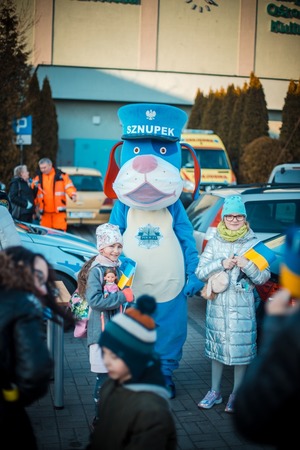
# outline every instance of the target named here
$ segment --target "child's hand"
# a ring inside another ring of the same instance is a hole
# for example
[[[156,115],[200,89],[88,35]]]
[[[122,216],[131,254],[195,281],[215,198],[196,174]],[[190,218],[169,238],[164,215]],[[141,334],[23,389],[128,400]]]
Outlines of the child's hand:
[[[247,264],[249,261],[248,259],[243,256],[235,256],[234,258],[237,266],[240,268],[244,268]]]
[[[233,269],[233,268],[236,264],[236,260],[233,255],[231,257],[223,259],[222,264],[225,270],[229,270]]]
[[[266,312],[270,315],[283,315],[293,313],[299,306],[299,304],[293,305],[295,304],[291,304],[290,299],[290,292],[286,289],[282,288],[278,290],[277,290],[268,301],[266,304]]]
[[[133,292],[131,288],[125,288],[122,292],[124,295],[127,301],[127,302],[131,302],[135,299],[134,298]]]

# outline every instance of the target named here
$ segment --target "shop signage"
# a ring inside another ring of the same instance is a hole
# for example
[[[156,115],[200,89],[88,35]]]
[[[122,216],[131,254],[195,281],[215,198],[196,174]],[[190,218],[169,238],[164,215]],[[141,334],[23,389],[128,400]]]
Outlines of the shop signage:
[[[271,20],[270,31],[274,33],[289,34],[296,35],[300,36],[300,9],[295,8],[294,6],[300,6],[300,0],[281,0],[280,4],[270,3],[267,6],[267,13],[275,19]],[[282,21],[277,19],[287,19],[290,21],[287,23]],[[291,21],[292,20],[299,20],[299,23]],[[284,5],[283,2],[288,3],[289,6]]]

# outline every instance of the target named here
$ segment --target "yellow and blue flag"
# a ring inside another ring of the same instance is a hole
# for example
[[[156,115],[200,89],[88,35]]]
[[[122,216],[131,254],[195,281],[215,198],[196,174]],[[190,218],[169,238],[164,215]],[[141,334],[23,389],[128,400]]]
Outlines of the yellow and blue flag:
[[[118,283],[118,287],[121,289],[123,289],[125,287],[131,287],[132,285],[133,280],[136,268],[136,263],[132,261],[127,264],[120,279]]]
[[[262,242],[259,242],[246,251],[243,255],[245,257],[249,260],[253,262],[261,271],[267,268],[271,263],[275,261],[276,257],[275,253]]]
[[[281,286],[289,290],[292,296],[299,299],[300,297],[300,227],[292,227],[287,230],[286,239],[283,260],[280,270],[280,282]]]

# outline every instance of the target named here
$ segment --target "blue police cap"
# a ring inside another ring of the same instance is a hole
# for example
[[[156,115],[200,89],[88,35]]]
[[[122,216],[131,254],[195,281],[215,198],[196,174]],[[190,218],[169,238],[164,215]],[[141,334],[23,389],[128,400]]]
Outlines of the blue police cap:
[[[176,141],[180,140],[182,129],[188,117],[184,111],[176,107],[162,104],[157,104],[146,103],[142,104],[131,104],[121,107],[118,111],[118,115],[122,125],[123,132],[122,139],[142,139],[144,138],[157,139],[169,141]]]

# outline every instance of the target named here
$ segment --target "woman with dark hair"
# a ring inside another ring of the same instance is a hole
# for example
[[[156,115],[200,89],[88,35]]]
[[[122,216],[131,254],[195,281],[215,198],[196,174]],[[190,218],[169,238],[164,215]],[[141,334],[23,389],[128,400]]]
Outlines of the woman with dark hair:
[[[0,251],[0,379],[1,386],[0,397],[0,429],[2,436],[7,436],[7,448],[2,440],[3,449],[15,447],[19,448],[26,446],[32,450],[37,450],[37,445],[35,435],[25,408],[46,394],[52,376],[53,362],[47,346],[44,318],[48,318],[60,323],[59,316],[64,317],[65,313],[56,302],[57,291],[55,291],[55,284],[53,270],[42,255],[34,253],[22,246],[16,246]]]

